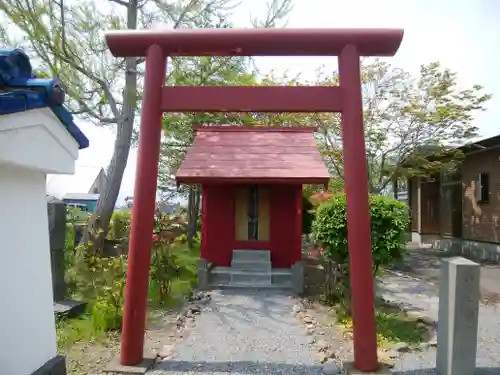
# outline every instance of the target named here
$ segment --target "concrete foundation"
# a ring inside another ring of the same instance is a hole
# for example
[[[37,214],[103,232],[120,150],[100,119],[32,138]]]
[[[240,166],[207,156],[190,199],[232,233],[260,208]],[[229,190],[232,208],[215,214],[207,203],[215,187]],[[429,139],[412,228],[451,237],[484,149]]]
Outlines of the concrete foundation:
[[[296,294],[302,294],[304,291],[304,266],[303,262],[295,262],[291,268],[293,289]]]
[[[155,363],[155,358],[144,358],[142,362],[136,365],[129,366],[120,364],[119,359],[116,359],[107,366],[104,370],[105,373],[130,375],[135,374],[139,375],[140,374],[145,374],[148,370],[152,369]]]
[[[434,249],[445,251],[453,255],[461,256],[478,261],[489,261],[500,264],[500,244],[466,240],[458,238],[444,237],[437,235],[424,235],[414,232],[411,235],[411,242],[428,246]]]
[[[480,290],[480,265],[462,257],[454,257],[442,261],[440,281],[437,352],[436,363],[436,368],[441,375],[469,375],[475,373],[476,361]]]
[[[384,364],[380,364],[379,368],[374,372],[363,372],[355,368],[354,363],[352,362],[344,362],[343,365],[343,369],[342,374],[347,375],[390,375],[393,373],[392,372],[388,366]]]
[[[198,270],[198,289],[203,290],[207,288],[209,283],[208,278],[209,273],[211,266],[211,264],[206,260],[202,258],[200,258]]]

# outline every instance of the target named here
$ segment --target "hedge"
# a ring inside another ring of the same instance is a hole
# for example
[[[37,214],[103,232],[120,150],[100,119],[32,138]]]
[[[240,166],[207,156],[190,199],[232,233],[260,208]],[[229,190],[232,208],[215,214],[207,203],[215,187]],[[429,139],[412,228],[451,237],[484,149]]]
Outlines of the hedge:
[[[406,233],[408,228],[409,218],[407,206],[403,203],[384,196],[370,196],[372,247],[372,252],[374,267],[374,272],[381,266],[390,264],[402,258],[406,242]],[[312,233],[317,244],[324,249],[323,256],[326,260],[330,260],[340,263],[348,263],[346,198],[344,194],[335,196],[318,207],[315,218],[312,224]]]
[[[322,204],[317,208],[315,218],[312,224],[312,234],[316,245],[320,247],[323,261],[329,266],[333,279],[342,284],[342,298],[349,294],[349,262],[347,232],[346,198],[344,194],[334,195],[329,201]],[[404,253],[406,242],[406,233],[408,229],[409,219],[407,206],[403,203],[388,197],[380,196],[370,196],[373,269],[374,276],[380,267],[390,265],[401,259]],[[338,286],[332,286],[329,293],[336,293]]]

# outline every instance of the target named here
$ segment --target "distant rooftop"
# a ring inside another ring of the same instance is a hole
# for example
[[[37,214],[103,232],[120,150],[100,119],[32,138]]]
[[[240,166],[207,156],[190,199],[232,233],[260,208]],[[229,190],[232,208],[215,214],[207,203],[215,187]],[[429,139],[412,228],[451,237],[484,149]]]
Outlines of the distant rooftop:
[[[72,175],[53,175],[51,174],[47,175],[46,184],[47,194],[52,195],[60,199],[70,193],[75,193],[88,194],[90,189],[103,168],[102,167],[80,166],[75,166],[75,173]]]
[[[67,193],[69,194],[65,194],[62,199],[65,200],[98,200],[100,195],[100,194],[79,193],[78,193]]]

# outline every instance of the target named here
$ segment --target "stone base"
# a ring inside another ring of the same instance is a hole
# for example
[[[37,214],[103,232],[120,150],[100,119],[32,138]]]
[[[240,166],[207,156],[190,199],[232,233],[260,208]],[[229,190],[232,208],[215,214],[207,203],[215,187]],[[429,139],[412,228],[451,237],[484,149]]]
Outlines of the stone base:
[[[30,375],[67,375],[67,371],[66,367],[65,356],[58,355],[48,361],[42,366]]]
[[[299,262],[294,263],[291,268],[292,276],[292,281],[293,289],[295,293],[301,295],[304,291],[304,266],[303,262],[299,261]]]
[[[359,370],[354,367],[354,362],[344,362],[343,365],[343,372],[341,373],[348,375],[371,375],[369,374],[376,375],[390,375],[393,373],[392,372],[388,366],[384,364],[380,364],[378,370],[374,372],[363,372]]]
[[[205,290],[209,289],[209,275],[210,271],[213,267],[213,264],[202,258],[200,258],[198,269],[198,289],[201,290]]]
[[[110,363],[104,370],[104,372],[112,373],[125,374],[145,374],[148,370],[152,368],[155,362],[154,358],[144,358],[142,362],[136,365],[130,366],[120,364],[119,360],[117,359]]]
[[[443,251],[453,256],[462,256],[477,261],[487,261],[500,264],[500,243],[490,243],[466,240],[458,238],[444,237],[437,235],[421,235],[417,233],[412,233],[412,241],[421,245],[430,247],[433,249]]]

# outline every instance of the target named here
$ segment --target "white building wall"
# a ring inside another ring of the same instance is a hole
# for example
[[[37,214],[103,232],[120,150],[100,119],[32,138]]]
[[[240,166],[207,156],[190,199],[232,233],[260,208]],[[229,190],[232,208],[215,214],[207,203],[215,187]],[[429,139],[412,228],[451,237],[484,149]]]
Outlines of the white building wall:
[[[53,305],[46,193],[46,176],[42,173],[0,164],[0,337],[0,374],[13,375],[29,375],[57,355],[55,323]]]

